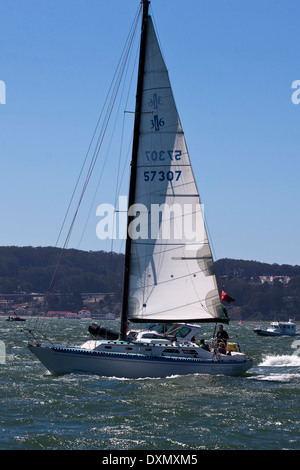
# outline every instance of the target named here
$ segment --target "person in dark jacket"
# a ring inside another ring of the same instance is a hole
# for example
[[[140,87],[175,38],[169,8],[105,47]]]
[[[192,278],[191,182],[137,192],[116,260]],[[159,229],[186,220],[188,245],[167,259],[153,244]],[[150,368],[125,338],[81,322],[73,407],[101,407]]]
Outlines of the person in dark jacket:
[[[226,346],[227,341],[229,338],[228,333],[224,330],[222,325],[220,325],[216,336],[217,342],[219,342],[221,341],[225,343]]]

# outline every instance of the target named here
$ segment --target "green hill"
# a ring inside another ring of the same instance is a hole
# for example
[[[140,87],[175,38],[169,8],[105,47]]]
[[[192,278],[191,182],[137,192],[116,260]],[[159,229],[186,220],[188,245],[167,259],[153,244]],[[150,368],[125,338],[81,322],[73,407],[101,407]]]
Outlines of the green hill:
[[[124,255],[114,253],[85,251],[70,249],[63,252],[60,248],[46,247],[12,247],[0,247],[0,294],[14,294],[38,292],[43,294],[51,291],[53,275],[61,258],[61,263],[55,283],[56,291],[63,294],[67,303],[72,298],[72,308],[80,307],[80,294],[90,292],[115,293],[115,301],[120,302],[122,290]],[[290,317],[300,321],[300,266],[270,264],[253,261],[222,259],[215,262],[215,270],[220,291],[224,290],[236,300],[228,304],[223,302],[231,319],[254,320],[272,320],[276,318],[284,320]]]

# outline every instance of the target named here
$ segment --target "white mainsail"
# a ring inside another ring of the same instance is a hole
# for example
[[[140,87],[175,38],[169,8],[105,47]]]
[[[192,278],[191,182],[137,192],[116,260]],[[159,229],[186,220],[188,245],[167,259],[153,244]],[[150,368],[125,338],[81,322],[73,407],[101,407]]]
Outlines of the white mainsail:
[[[221,305],[215,276],[213,270],[213,261],[206,231],[199,197],[191,166],[184,136],[172,92],[168,74],[159,46],[150,16],[148,21],[140,130],[135,195],[135,205],[129,209],[129,215],[136,216],[127,229],[132,240],[130,251],[128,317],[134,321],[214,321],[225,318]]]

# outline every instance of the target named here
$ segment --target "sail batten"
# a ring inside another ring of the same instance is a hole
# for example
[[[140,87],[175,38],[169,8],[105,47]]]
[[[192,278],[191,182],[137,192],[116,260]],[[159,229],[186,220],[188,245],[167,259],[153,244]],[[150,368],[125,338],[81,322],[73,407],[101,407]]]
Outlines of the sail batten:
[[[138,146],[135,167],[134,207],[129,207],[129,215],[136,217],[128,224],[128,233],[131,238],[129,258],[128,318],[133,321],[197,321],[201,322],[216,321],[224,318],[213,268],[213,261],[204,222],[203,211],[193,173],[182,127],[174,99],[167,69],[162,56],[154,29],[151,17],[148,15],[141,102],[139,113]]]

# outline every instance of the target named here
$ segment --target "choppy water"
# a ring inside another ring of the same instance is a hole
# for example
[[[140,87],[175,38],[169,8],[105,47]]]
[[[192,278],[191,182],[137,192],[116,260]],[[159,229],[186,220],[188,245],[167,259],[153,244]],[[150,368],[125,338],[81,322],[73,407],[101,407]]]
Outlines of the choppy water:
[[[293,338],[259,338],[253,331],[254,323],[234,324],[226,328],[234,341],[236,333],[241,344],[246,344],[248,353],[254,360],[254,367],[244,377],[233,377],[198,375],[160,379],[125,380],[73,374],[60,377],[51,376],[26,347],[26,341],[20,331],[24,324],[6,322],[0,319],[1,339],[6,345],[5,364],[0,364],[1,388],[0,449],[29,450],[89,450],[170,450],[185,451],[206,449],[241,450],[299,450],[299,404],[300,358]],[[88,337],[87,328],[90,320],[58,320],[48,319],[46,327],[50,325],[59,341],[66,339],[78,345]],[[203,338],[211,338],[212,326],[203,326]],[[33,326],[35,321],[27,320],[26,327]]]

